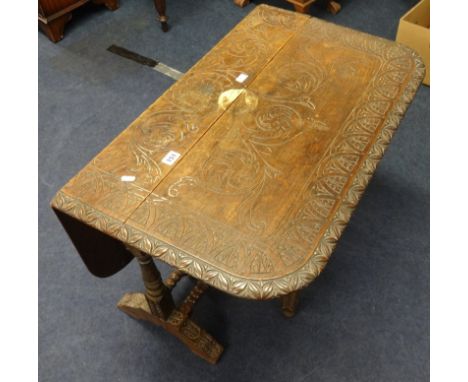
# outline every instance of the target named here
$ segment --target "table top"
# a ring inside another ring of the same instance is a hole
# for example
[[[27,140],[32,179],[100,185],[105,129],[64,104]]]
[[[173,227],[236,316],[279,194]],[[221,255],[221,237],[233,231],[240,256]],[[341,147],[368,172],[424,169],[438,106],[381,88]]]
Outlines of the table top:
[[[424,75],[424,67],[420,58],[414,51],[397,43],[348,29],[308,16],[263,5],[259,5],[206,55],[60,190],[51,203],[53,208],[110,236],[152,255],[225,292],[242,297],[256,299],[273,298],[300,289],[312,281],[322,270]]]

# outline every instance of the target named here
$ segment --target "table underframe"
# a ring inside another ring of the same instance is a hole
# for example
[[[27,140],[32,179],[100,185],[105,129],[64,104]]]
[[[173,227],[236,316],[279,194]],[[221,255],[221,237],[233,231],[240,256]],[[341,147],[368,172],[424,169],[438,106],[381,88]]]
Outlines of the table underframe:
[[[179,306],[175,305],[172,295],[172,290],[183,277],[188,276],[184,272],[177,270],[172,271],[167,279],[163,281],[162,277],[151,256],[133,248],[128,248],[138,261],[145,289],[145,293],[127,293],[119,300],[118,308],[133,318],[148,321],[163,328],[180,340],[193,352],[210,363],[215,364],[219,359],[223,351],[223,346],[212,336],[190,318],[195,305],[204,292],[208,289],[208,285],[199,279]],[[298,302],[298,291],[280,297],[282,311],[284,316],[289,318],[294,316]]]

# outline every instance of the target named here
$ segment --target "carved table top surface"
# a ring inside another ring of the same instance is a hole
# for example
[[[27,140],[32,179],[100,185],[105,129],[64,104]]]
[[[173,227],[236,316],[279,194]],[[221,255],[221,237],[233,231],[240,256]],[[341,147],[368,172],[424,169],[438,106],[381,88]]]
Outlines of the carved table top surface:
[[[276,297],[304,287],[321,272],[424,75],[423,61],[412,50],[396,43],[332,24],[309,16],[260,5],[241,22],[204,57],[60,190],[52,202],[53,207],[125,243],[140,249],[228,293],[246,298],[261,299]]]

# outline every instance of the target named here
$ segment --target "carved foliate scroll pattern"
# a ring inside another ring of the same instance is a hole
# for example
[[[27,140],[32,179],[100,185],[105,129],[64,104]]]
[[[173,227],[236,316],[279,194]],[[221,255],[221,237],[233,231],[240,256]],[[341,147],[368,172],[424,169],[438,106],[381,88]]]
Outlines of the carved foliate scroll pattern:
[[[102,210],[114,217],[128,214],[134,211],[145,198],[148,193],[148,191],[130,182],[123,182],[112,175],[99,169],[95,166],[91,164],[86,167],[66,185],[63,189],[67,193],[70,189],[73,194],[78,195],[83,202],[94,205],[99,205]]]
[[[314,117],[315,111],[314,94],[324,82],[326,75],[326,69],[312,58],[308,63],[288,63],[277,70],[277,77],[267,94],[256,95],[252,92],[249,96],[258,98],[253,109],[248,111],[249,116],[246,122],[236,123],[236,116],[241,114],[249,107],[248,100],[241,100],[232,107],[229,116],[219,123],[229,126],[231,146],[227,149],[223,147],[215,147],[202,165],[200,173],[194,175],[195,181],[192,185],[209,192],[225,195],[235,195],[242,200],[238,209],[238,221],[236,226],[250,229],[252,233],[262,234],[267,225],[266,221],[262,220],[256,212],[258,198],[263,194],[263,190],[284,172],[274,163],[279,161],[277,154],[282,150],[287,149],[286,145],[308,131],[322,132],[328,130],[327,124]],[[274,91],[281,88],[279,94]],[[179,183],[182,179],[178,179],[175,184]]]
[[[298,15],[288,11],[280,10],[279,8],[268,6],[263,4],[257,8],[259,8],[259,14],[264,24],[273,26],[277,27],[278,25],[287,30],[295,30],[299,29],[299,25],[297,25],[298,18],[295,16],[301,16],[305,21],[309,17]]]
[[[326,77],[325,69],[312,59],[309,64],[286,65],[279,72],[278,81],[289,86],[288,93],[281,95],[270,94],[269,99],[250,112],[252,122],[233,126],[234,135],[228,138],[232,143],[234,139],[238,143],[230,149],[216,148],[210,154],[209,158],[193,176],[183,176],[168,184],[167,191],[153,199],[151,195],[145,202],[130,218],[132,223],[147,231],[156,233],[161,239],[181,246],[195,256],[201,257],[241,275],[248,272],[252,275],[271,275],[282,270],[275,267],[279,260],[278,256],[273,253],[276,249],[254,247],[247,241],[255,237],[246,238],[236,230],[237,227],[247,227],[255,234],[261,233],[267,225],[266,221],[258,219],[255,209],[257,200],[266,184],[282,174],[275,164],[277,152],[289,142],[301,136],[307,130],[327,130],[326,124],[320,121],[313,122],[313,114],[315,107],[312,100],[313,94],[321,85]],[[178,204],[171,208],[170,198],[176,198],[187,189],[194,187],[214,193],[239,197],[240,203],[237,226],[230,227],[195,211],[185,210]],[[243,112],[244,102],[232,106],[233,115]],[[297,71],[298,79],[292,82],[289,72],[292,68]]]
[[[288,277],[283,279],[264,281],[258,281],[247,278],[238,277],[222,271],[208,263],[155,238],[138,229],[123,223],[104,214],[78,200],[71,197],[60,191],[53,200],[52,206],[116,239],[153,256],[196,278],[204,281],[208,284],[233,295],[255,299],[267,299],[279,296],[301,287],[301,275],[307,274],[302,272],[298,273],[299,279]],[[312,267],[305,271],[310,274]]]
[[[294,266],[294,270],[283,276],[273,276],[254,274],[242,275],[234,274],[197,257],[189,251],[183,251],[135,227],[113,218],[64,193],[59,193],[53,201],[55,207],[84,222],[122,241],[156,257],[193,276],[219,289],[237,296],[255,299],[264,299],[277,297],[304,287],[316,277],[324,267],[381,157],[424,75],[424,66],[419,56],[402,47],[391,47],[389,42],[376,41],[364,35],[354,34],[344,37],[340,32],[335,43],[343,43],[353,48],[381,58],[380,74],[376,75],[363,103],[359,102],[344,124],[341,134],[337,135],[336,140],[317,168],[319,175],[304,194],[304,206],[295,218],[299,219],[297,228],[289,227],[279,238],[275,246],[286,265]],[[241,256],[236,259],[233,252],[218,257],[230,265],[243,260]],[[332,28],[319,21],[313,20],[321,33]],[[250,270],[269,269],[268,262],[257,261],[260,267]],[[303,248],[313,248],[313,254],[305,257]],[[346,171],[354,171],[354,176],[345,178]],[[316,242],[311,243],[310,237],[315,237]],[[405,70],[408,76],[402,75]]]
[[[197,253],[197,248],[193,244],[223,242],[223,246],[208,245],[201,248],[205,258],[212,258],[214,264],[219,263],[233,273],[249,268],[252,276],[269,275],[273,277],[276,272],[282,272],[287,267],[292,270],[309,258],[310,249],[316,246],[333,212],[349,186],[350,176],[356,167],[361,163],[393,104],[392,100],[388,98],[388,90],[382,91],[382,77],[386,82],[387,89],[398,87],[399,92],[407,79],[402,76],[393,76],[388,79],[387,72],[392,72],[405,61],[395,55],[392,48],[390,53],[385,50],[381,51],[383,63],[374,83],[357,103],[358,105],[348,116],[335,140],[311,176],[315,181],[310,184],[307,191],[303,196],[303,204],[296,217],[291,220],[282,233],[272,240],[272,245],[266,250],[256,253],[245,252],[245,244],[229,242],[229,238],[236,235],[227,235],[226,240],[213,240],[213,232],[219,231],[220,223],[207,221],[204,217],[194,218],[192,224],[188,223],[187,216],[180,217],[176,225],[196,227],[185,238],[182,232],[178,235],[172,235],[173,242],[183,242],[187,249]],[[258,143],[282,142],[294,137],[300,130],[291,135],[290,122],[295,118],[301,120],[302,116],[291,107],[279,104],[274,106],[271,112],[266,108],[259,111],[256,118],[256,129],[246,128],[243,137],[243,151],[230,151],[220,150],[218,154],[214,153],[204,167],[202,181],[190,177],[190,181],[181,179],[173,185],[178,189],[179,183],[191,186],[202,186],[215,192],[244,194],[246,202],[254,201],[261,192],[266,181],[275,177],[276,169],[268,163],[268,151],[259,150]],[[325,77],[325,71],[319,67],[312,72],[318,73],[311,77],[303,76],[306,80],[291,87],[292,90],[298,89],[298,94],[303,94],[304,89],[316,90]],[[240,215],[251,229],[262,229],[261,221],[248,221],[254,214],[249,205],[243,204],[243,209],[247,213]],[[276,262],[268,258],[276,251],[285,265],[275,268]],[[405,67],[406,74],[411,73],[412,67]],[[400,50],[400,55],[407,55],[408,51]],[[296,126],[302,126],[302,121],[293,123]],[[414,65],[414,59],[410,57],[409,64]],[[244,259],[249,259],[250,264],[244,264]],[[238,165],[233,165],[233,161],[239,161]],[[392,60],[396,60],[396,64],[392,65]],[[228,228],[223,226],[222,231]]]
[[[152,194],[143,202],[143,205],[132,216],[132,220],[127,223],[143,231],[147,231],[146,227],[151,227],[153,231],[158,233],[161,240],[170,243],[176,243],[186,251],[194,255],[203,254],[203,258],[212,260],[213,264],[221,265],[229,268],[240,274],[247,272],[258,275],[271,273],[274,267],[269,255],[265,254],[266,246],[253,246],[248,238],[242,237],[234,228],[221,225],[215,221],[209,221],[203,214],[184,210],[172,206],[171,200],[163,196]]]
[[[176,310],[172,314],[169,319],[168,324],[178,327],[182,334],[188,339],[193,342],[211,357],[215,359],[218,358],[223,349],[216,341],[201,328],[192,321],[187,319],[182,313]]]
[[[380,67],[369,87],[345,120],[335,138],[310,176],[311,181],[302,197],[302,206],[295,217],[286,222],[281,234],[272,238],[268,249],[261,254],[263,261],[259,261],[259,254],[250,256],[249,268],[253,273],[275,275],[277,271],[292,270],[309,259],[311,248],[315,247],[324,231],[353,179],[354,172],[362,162],[383,127],[384,122],[399,95],[407,84],[408,78],[414,72],[419,76],[418,58],[405,49],[398,48],[399,56],[392,45],[387,42],[373,46],[372,54],[379,54]],[[202,187],[213,192],[244,195],[244,202],[239,210],[239,226],[249,227],[253,232],[261,233],[266,223],[255,218],[255,205],[267,182],[273,180],[281,172],[268,161],[274,145],[280,145],[298,136],[308,127],[319,130],[326,130],[326,125],[307,125],[303,116],[310,115],[315,108],[313,94],[327,78],[327,70],[313,61],[307,64],[299,62],[287,65],[277,71],[277,78],[289,92],[281,93],[283,99],[269,92],[267,106],[259,105],[254,126],[240,126],[239,131],[241,146],[238,150],[215,149],[202,168],[202,175],[191,182],[191,186]],[[204,254],[225,265],[229,271],[234,272],[245,267],[232,252],[236,252],[229,243],[227,253],[221,248]],[[361,34],[355,34],[353,48],[366,52],[368,36]],[[223,223],[210,222],[200,216],[203,223],[199,222],[196,236],[203,237],[205,232],[199,228]],[[275,261],[267,260],[276,251],[283,263],[278,269]],[[349,61],[343,70],[352,72],[357,63]],[[242,246],[237,243],[237,253],[243,253]],[[269,262],[267,268],[258,266]],[[217,250],[221,250],[222,256],[218,256]],[[178,242],[184,238],[180,237],[173,242]],[[198,243],[204,239],[197,238]]]
[[[215,364],[219,359],[224,348],[209,334],[193,321],[183,312],[177,309],[173,309],[170,315],[166,320],[155,315],[151,311],[144,294],[138,293],[127,293],[122,297],[117,306],[121,310],[135,319],[144,320],[148,321],[156,325],[160,325],[167,331],[182,341],[190,350],[210,363]]]
[[[410,88],[416,86],[424,70],[422,63],[412,52],[401,47],[389,46],[389,42],[379,41],[370,48],[367,43],[369,39],[366,35],[356,32],[346,35],[341,32],[333,36],[339,41],[338,36],[353,48],[378,54],[382,62],[381,68],[370,88],[349,115],[344,124],[340,133],[321,160],[311,177],[316,180],[309,185],[308,192],[304,196],[304,205],[295,218],[290,221],[284,235],[276,243],[282,250],[282,257],[286,264],[300,263],[304,259],[298,256],[297,248],[313,248],[317,238],[321,237],[323,229],[329,224],[330,213],[343,197],[343,191],[352,196],[353,206],[358,200],[354,184],[347,190],[346,185],[353,180],[352,173],[365,159],[364,168],[356,173],[354,180],[368,178],[371,173],[362,174],[375,148],[376,143],[380,141],[380,147],[389,142],[393,131],[387,123],[396,115],[400,118],[404,111],[400,102],[395,102],[403,90],[403,99]],[[323,236],[313,256],[318,255],[327,260],[330,252],[318,250],[324,239]],[[334,236],[341,232],[340,225],[335,226]],[[339,214],[343,208],[342,204],[335,213]],[[380,149],[380,156],[383,155],[383,149]],[[378,159],[374,158],[373,162],[377,163]],[[392,124],[394,129],[398,124]]]
[[[242,21],[203,58],[185,74],[183,81],[178,81],[170,88],[109,146],[93,160],[94,165],[117,176],[128,175],[136,177],[134,182],[145,189],[153,189],[168,170],[159,164],[162,158],[170,149],[184,153],[199,136],[209,129],[211,125],[225,111],[218,107],[218,96],[225,91],[240,86],[235,80],[240,73],[247,73],[251,79],[260,71],[293,34],[308,18],[301,15],[291,15],[285,11],[269,8],[266,13],[262,5]],[[277,27],[291,19],[289,31],[280,31]]]

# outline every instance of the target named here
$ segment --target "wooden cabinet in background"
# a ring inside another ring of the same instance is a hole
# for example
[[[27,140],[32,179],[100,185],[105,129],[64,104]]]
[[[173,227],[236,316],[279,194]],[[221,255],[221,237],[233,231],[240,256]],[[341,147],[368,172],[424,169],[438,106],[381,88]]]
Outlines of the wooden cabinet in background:
[[[39,26],[52,42],[57,42],[62,39],[65,25],[72,17],[71,12],[75,9],[90,1],[96,4],[104,4],[109,10],[114,10],[118,8],[118,0],[39,0],[39,12],[38,16]]]

